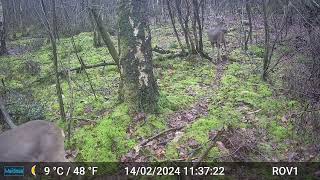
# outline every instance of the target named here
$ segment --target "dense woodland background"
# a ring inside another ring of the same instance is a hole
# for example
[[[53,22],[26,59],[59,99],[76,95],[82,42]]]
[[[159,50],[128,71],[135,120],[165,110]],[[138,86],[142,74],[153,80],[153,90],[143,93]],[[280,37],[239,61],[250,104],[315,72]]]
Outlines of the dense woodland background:
[[[156,161],[161,160],[191,161],[319,161],[320,142],[320,0],[314,0],[117,0],[0,0],[0,105],[2,112],[7,111],[7,117],[3,112],[0,128],[3,132],[9,128],[8,123],[20,124],[32,120],[41,119],[56,122],[64,129],[67,135],[66,144],[68,154],[78,161]],[[227,30],[225,35],[227,48],[222,48],[221,60],[218,60],[217,49],[212,49],[207,33],[211,29],[216,27],[220,21]]]

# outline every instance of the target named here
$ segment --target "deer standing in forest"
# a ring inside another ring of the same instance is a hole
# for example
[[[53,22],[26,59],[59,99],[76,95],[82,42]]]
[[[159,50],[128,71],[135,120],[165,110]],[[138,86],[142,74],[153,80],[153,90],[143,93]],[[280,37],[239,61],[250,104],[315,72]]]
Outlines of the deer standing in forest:
[[[53,123],[45,121],[39,120],[34,120],[23,124],[12,129],[0,134],[0,162],[70,162],[65,157],[64,141],[65,137],[63,131],[59,128]]]
[[[208,37],[214,52],[214,47],[216,46],[218,50],[218,61],[221,61],[221,43],[223,43],[225,51],[226,49],[226,44],[225,35],[227,31],[227,28],[225,27],[223,19],[219,19],[217,24],[213,28],[209,29],[208,33]]]

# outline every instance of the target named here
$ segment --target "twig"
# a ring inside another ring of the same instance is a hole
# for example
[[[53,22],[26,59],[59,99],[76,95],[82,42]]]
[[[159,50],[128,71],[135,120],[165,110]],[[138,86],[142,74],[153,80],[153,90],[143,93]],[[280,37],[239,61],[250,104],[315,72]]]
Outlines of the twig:
[[[233,155],[238,151],[240,151],[238,150],[244,146],[239,146],[238,148],[231,153],[229,153],[226,155],[221,156],[217,157],[212,157],[212,159],[218,159],[228,157]]]
[[[169,54],[176,53],[174,51],[166,50],[158,46],[154,46],[156,47],[152,48],[152,51],[156,52],[160,54]]]
[[[218,131],[216,135],[213,137],[209,146],[202,155],[198,159],[193,166],[193,167],[197,167],[204,159],[209,153],[211,149],[215,146],[217,137],[221,135],[224,131],[224,129],[219,131]]]
[[[12,129],[16,127],[16,125],[15,125],[10,117],[10,116],[6,109],[3,101],[0,95],[0,111],[2,112],[3,118],[5,121],[10,127]]]
[[[139,147],[140,145],[140,147],[145,145],[155,139],[156,139],[161,136],[172,131],[174,131],[179,130],[184,128],[186,126],[180,126],[182,127],[172,128],[168,129],[159,133],[158,134],[153,136],[150,138],[149,138],[138,145]]]
[[[261,109],[258,109],[258,110],[251,112],[246,113],[249,115],[257,113],[261,111]]]
[[[310,113],[320,111],[320,107],[319,109],[311,109],[303,111],[296,113],[290,114],[293,115],[300,115],[304,113]]]
[[[172,162],[183,161],[187,161],[185,160],[190,161],[195,160],[198,158],[196,157],[190,159],[184,158],[177,159],[173,159],[169,160]]]
[[[72,117],[72,119],[80,121],[85,121],[95,124],[97,124],[97,121],[96,121],[89,119],[80,118],[76,117]]]

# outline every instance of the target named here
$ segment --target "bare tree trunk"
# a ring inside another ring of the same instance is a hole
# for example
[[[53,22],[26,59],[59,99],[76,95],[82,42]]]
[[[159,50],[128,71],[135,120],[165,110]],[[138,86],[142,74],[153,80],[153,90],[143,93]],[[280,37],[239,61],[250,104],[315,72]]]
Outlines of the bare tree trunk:
[[[113,59],[118,66],[119,70],[120,69],[119,62],[118,52],[117,52],[113,43],[111,39],[110,35],[104,26],[103,26],[101,17],[98,14],[94,9],[91,9],[91,12],[95,20],[95,21],[103,40],[108,48],[109,52],[111,55]]]
[[[193,11],[192,26],[193,35],[194,39],[195,47],[198,53],[199,51],[199,43],[198,38],[197,23],[197,18],[196,16],[200,14],[197,14],[197,10],[195,9],[198,7],[195,7],[197,3],[197,0],[193,0]]]
[[[248,17],[249,25],[249,32],[248,37],[250,40],[250,44],[252,44],[252,12],[251,7],[250,0],[247,0],[246,5],[246,9]]]
[[[3,0],[0,0],[0,56],[6,54],[7,54],[6,41],[5,23],[4,10],[4,5]]]
[[[58,30],[57,23],[56,7],[56,5],[55,0],[51,0],[52,10],[52,22],[53,32],[53,36],[54,38],[59,40]]]
[[[93,46],[97,48],[97,47],[101,47],[102,45],[101,39],[101,35],[100,35],[99,31],[95,22],[95,20],[92,14],[92,13],[89,12],[89,16],[93,31]]]
[[[181,27],[181,28],[183,31],[185,38],[185,42],[187,47],[190,53],[191,51],[191,47],[190,45],[188,33],[184,24],[183,21],[181,9],[181,0],[175,0],[176,10],[177,8],[177,13],[178,21]]]
[[[13,22],[14,28],[12,28],[13,33],[13,37],[14,39],[18,38],[15,36],[17,36],[16,32],[17,34],[17,29],[19,28],[15,27],[16,25],[17,24],[18,24],[17,18],[16,5],[16,0],[12,0],[13,11],[14,21],[13,19],[14,24]]]
[[[264,43],[265,49],[263,63],[263,74],[262,76],[263,80],[267,80],[267,74],[270,63],[269,55],[270,37],[269,29],[268,14],[267,9],[269,0],[263,0],[263,5],[262,3],[263,9],[263,17],[264,25],[265,37],[265,41]]]
[[[166,2],[170,18],[173,28],[175,35],[177,39],[179,45],[183,53],[185,51],[180,39],[180,38],[175,25],[175,21],[171,8],[169,0],[166,0]]]
[[[186,17],[184,22],[185,26],[186,34],[188,36],[190,43],[191,48],[191,52],[189,53],[194,54],[196,54],[196,48],[194,43],[197,43],[195,42],[197,41],[193,42],[193,40],[190,35],[189,27],[190,13],[190,5],[188,0],[185,0],[186,10],[187,12]]]
[[[27,33],[27,31],[26,33],[24,23],[22,18],[23,14],[22,4],[22,0],[19,0],[18,4],[19,12],[19,29],[23,36],[24,35]]]
[[[151,31],[150,31],[148,19],[146,11],[147,0],[132,0],[131,3],[126,0],[120,0],[119,15],[119,30],[121,54],[120,59],[121,72],[123,73],[123,89],[124,101],[129,105],[130,113],[143,112],[155,112],[157,109],[157,103],[159,94],[157,84],[153,74],[152,50],[151,45]]]
[[[201,54],[203,54],[203,44],[202,23],[203,23],[200,18],[200,7],[201,5],[201,13],[202,13],[205,11],[203,10],[204,6],[203,5],[204,1],[202,0],[200,1],[200,6],[198,1],[199,0],[193,0],[194,21],[195,25],[194,23],[195,26],[198,25],[195,29],[196,33],[198,33],[198,34],[194,36],[198,38],[196,38],[198,42],[197,43],[197,51]]]
[[[252,33],[253,29],[252,24],[252,14],[251,9],[250,0],[246,0],[246,5],[245,3],[246,8],[246,12],[248,17],[248,22],[249,30],[248,35],[245,42],[245,50],[247,50],[247,46],[250,39],[250,44],[252,44]]]
[[[66,115],[64,107],[64,104],[62,96],[63,93],[61,87],[59,73],[58,64],[58,60],[57,49],[56,40],[54,37],[54,28],[51,27],[49,21],[48,16],[43,0],[41,0],[41,5],[45,20],[45,22],[44,20],[46,26],[51,43],[52,47],[53,60],[56,82],[56,88],[58,99],[59,104],[60,114],[62,120],[66,120]]]

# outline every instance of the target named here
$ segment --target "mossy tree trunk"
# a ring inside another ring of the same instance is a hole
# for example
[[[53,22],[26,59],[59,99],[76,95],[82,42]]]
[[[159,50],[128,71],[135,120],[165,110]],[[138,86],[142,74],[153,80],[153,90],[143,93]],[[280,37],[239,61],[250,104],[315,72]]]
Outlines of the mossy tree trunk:
[[[2,55],[7,54],[6,41],[5,25],[4,22],[5,21],[4,16],[5,12],[4,14],[4,6],[3,8],[4,4],[3,5],[2,0],[0,0],[0,55]]]
[[[152,51],[151,44],[151,35],[147,15],[147,0],[119,0],[119,29],[120,47],[121,51],[120,60],[121,73],[123,76],[123,83],[122,92],[124,101],[129,105],[130,113],[141,112],[155,112],[157,108],[158,88],[153,73]]]

